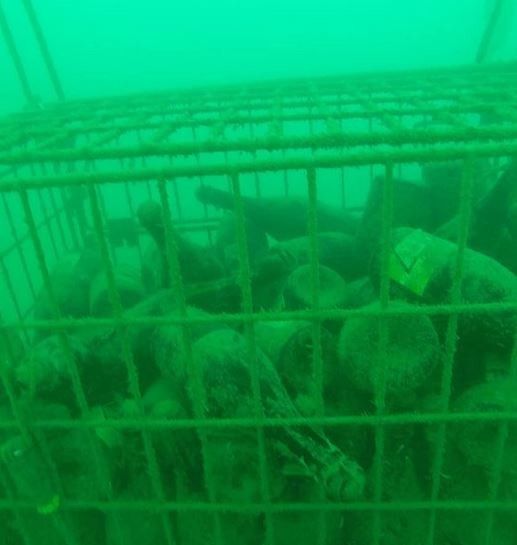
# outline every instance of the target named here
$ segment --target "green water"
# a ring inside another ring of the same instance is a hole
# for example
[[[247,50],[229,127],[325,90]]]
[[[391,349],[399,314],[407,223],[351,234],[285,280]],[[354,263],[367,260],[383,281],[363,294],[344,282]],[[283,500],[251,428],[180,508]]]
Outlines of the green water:
[[[288,0],[283,2],[198,1],[175,6],[166,0],[138,1],[98,0],[71,3],[65,0],[33,0],[67,97],[75,98],[174,88],[209,83],[234,83],[281,77],[322,75],[351,72],[445,66],[472,63],[490,12],[496,2],[492,0],[460,0],[455,2],[426,0],[420,2],[375,0],[342,2],[335,0],[313,2]],[[33,91],[44,102],[56,99],[21,2],[8,2],[4,7]],[[0,39],[0,70],[4,75],[0,92],[0,113],[19,111],[25,103],[10,57]],[[490,50],[489,60],[508,60],[515,56],[515,10],[510,9],[512,2],[505,0],[504,16]]]
[[[0,545],[317,545],[514,545],[517,541],[517,182],[516,65],[453,68],[473,63],[494,2],[366,2],[275,3],[199,2],[177,7],[165,2],[76,2],[33,0],[66,101],[58,105],[21,3],[3,6],[28,77],[31,99],[23,94],[5,43],[0,41],[0,71],[8,75],[0,91],[1,115],[0,131]],[[515,9],[505,0],[484,61],[515,60]]]

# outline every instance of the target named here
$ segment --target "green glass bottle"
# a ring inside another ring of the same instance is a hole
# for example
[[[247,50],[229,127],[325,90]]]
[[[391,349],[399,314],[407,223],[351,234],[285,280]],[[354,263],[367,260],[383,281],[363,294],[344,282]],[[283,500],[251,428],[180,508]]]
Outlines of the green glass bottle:
[[[270,360],[258,348],[256,362],[251,362],[246,341],[239,333],[228,329],[208,333],[193,344],[194,361],[200,374],[205,391],[204,407],[208,418],[222,418],[249,417],[254,415],[254,406],[252,390],[251,366],[256,365],[260,389],[260,399],[265,417],[271,418],[287,418],[300,416],[284,387]],[[280,445],[321,483],[328,497],[333,500],[342,501],[352,500],[361,497],[364,483],[363,471],[357,463],[331,443],[322,432],[311,426],[273,426],[267,429],[266,434],[275,444]]]
[[[143,265],[143,272],[144,282],[153,290],[165,287],[169,287],[170,275],[166,257],[166,232],[163,222],[162,209],[161,205],[154,201],[147,201],[140,205],[137,212],[140,223],[147,231],[155,244],[149,250]],[[182,278],[185,283],[210,281],[221,278],[223,274],[223,267],[215,255],[213,249],[204,247],[180,235],[174,228],[171,233],[177,252]]]
[[[398,286],[400,294],[415,302],[429,304],[451,304],[451,292],[455,274],[457,247],[454,243],[417,229],[398,228],[393,231],[389,268],[389,275],[394,285]],[[494,259],[470,249],[465,249],[464,257],[460,304],[478,304],[501,303],[514,304],[517,300],[517,276]],[[496,309],[490,312],[478,313],[464,312],[460,314],[458,328],[459,343],[472,343],[479,346],[480,350],[507,353],[511,350],[517,324],[517,314],[516,310],[500,311]],[[373,277],[378,276],[379,267],[378,262]]]
[[[513,160],[503,171],[497,180],[484,193],[480,198],[474,200],[469,232],[469,247],[495,259],[513,272],[517,274],[517,161]],[[459,221],[457,216],[449,222],[439,228],[437,235],[452,241],[457,241]]]
[[[306,235],[308,231],[309,213],[309,204],[307,199],[291,197],[277,198],[257,198],[241,196],[245,217],[253,222],[271,236],[278,240],[285,240]],[[347,212],[317,202],[316,210],[318,227],[319,231],[340,232],[354,234],[357,227],[357,219]],[[234,210],[234,198],[231,192],[223,191],[204,184],[197,191],[197,198],[203,203],[227,210]]]

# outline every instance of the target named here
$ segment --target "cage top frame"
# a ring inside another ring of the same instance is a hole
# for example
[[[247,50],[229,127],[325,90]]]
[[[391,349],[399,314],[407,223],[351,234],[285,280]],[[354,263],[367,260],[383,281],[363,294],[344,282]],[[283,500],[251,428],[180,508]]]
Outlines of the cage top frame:
[[[76,101],[55,105],[39,111],[13,115],[0,121],[0,192],[16,191],[20,189],[106,182],[122,182],[175,177],[192,177],[252,172],[381,164],[392,162],[421,162],[517,154],[517,63],[480,67],[376,74],[283,81]],[[188,162],[177,161],[153,168],[142,166],[99,173],[87,173],[83,167],[70,174],[53,173],[42,175],[20,173],[18,169],[33,165],[85,164],[97,161],[121,161],[148,158],[198,158],[201,153],[209,160]],[[309,123],[307,133],[288,132],[284,128],[290,123]],[[415,121],[432,118],[439,124],[418,127]],[[130,143],[120,143],[129,134],[139,136]],[[236,154],[229,160],[221,161],[220,154]],[[359,120],[361,126],[358,130],[352,123]],[[253,130],[260,125],[260,135]]]

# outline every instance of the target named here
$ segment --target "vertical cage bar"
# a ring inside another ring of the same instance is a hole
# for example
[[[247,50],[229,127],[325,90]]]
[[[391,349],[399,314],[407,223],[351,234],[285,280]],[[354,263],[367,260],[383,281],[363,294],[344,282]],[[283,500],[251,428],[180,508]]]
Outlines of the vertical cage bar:
[[[18,401],[15,394],[11,378],[4,368],[0,368],[1,379],[3,388],[7,395],[8,401],[16,421],[21,436],[27,445],[36,448],[36,444],[40,449],[45,467],[49,472],[52,483],[55,487],[59,498],[63,498],[63,486],[60,477],[50,453],[50,449],[46,437],[41,433],[32,433],[27,423],[20,410]],[[63,539],[66,545],[80,545],[76,540],[74,535],[70,533],[70,529],[64,521],[60,512],[55,510],[48,515],[51,516],[52,525],[57,534]],[[1,348],[7,361],[6,368],[14,365],[15,359],[12,352],[9,339],[2,336],[3,340]]]
[[[13,391],[8,382],[8,378],[3,366],[4,361],[0,367],[0,379],[4,390],[8,398],[16,420],[16,424],[23,438],[30,441],[29,433],[15,409],[16,403]],[[17,522],[17,531],[25,545],[39,545],[32,540],[27,530],[24,513],[14,505],[11,510]],[[6,493],[8,500],[14,503],[16,499],[2,467],[0,465],[0,483],[3,487]],[[8,359],[7,339],[2,332],[0,335],[0,357],[4,360]]]
[[[7,333],[2,329],[0,329],[0,382],[6,395],[9,399],[10,388],[9,387],[6,369],[9,367],[7,345],[9,341]],[[17,528],[24,545],[39,545],[32,541],[25,527],[23,513],[20,509],[13,505],[11,511],[16,521]],[[0,464],[0,485],[5,491],[7,500],[14,503],[15,498],[3,469]],[[20,422],[15,421],[16,427],[20,428]],[[0,316],[0,324],[3,323]]]
[[[495,0],[491,14],[483,33],[477,52],[475,62],[478,64],[484,63],[491,44],[497,24],[503,11],[504,0]]]
[[[178,186],[178,182],[176,178],[175,178],[171,181],[173,192],[175,205],[176,205],[178,219],[181,221],[183,218],[183,214],[181,200]]]
[[[137,217],[133,200],[133,197],[130,188],[130,183],[126,181],[123,185],[124,185],[124,189],[129,212],[132,219]],[[142,248],[140,237],[139,233],[137,231],[136,239],[136,243],[139,260],[141,267],[144,261],[144,254]],[[130,163],[130,169],[134,169],[134,164]],[[121,158],[121,167],[123,161]]]
[[[101,211],[101,218],[109,219],[108,210],[107,211],[106,201],[102,185],[99,185],[96,189],[96,196],[98,200],[99,207]],[[113,245],[108,244],[107,248],[109,253],[110,258],[115,266],[116,265],[118,256]],[[95,164],[96,163],[92,162],[92,170],[95,169]]]
[[[134,218],[136,217],[136,214],[132,195],[130,189],[129,183],[125,181],[124,185],[125,193],[129,211],[131,217]],[[137,233],[136,243],[139,259],[141,265],[143,262],[143,254],[141,244],[140,237]]]
[[[308,231],[310,243],[311,293],[312,310],[317,313],[320,309],[320,301],[319,297],[320,289],[319,251],[318,236],[317,211],[317,187],[316,172],[313,168],[306,172],[309,202],[308,221]],[[316,401],[317,415],[323,417],[325,413],[324,396],[323,364],[321,334],[321,323],[319,318],[312,321],[313,331],[312,330],[313,346],[313,373],[317,398]],[[327,529],[325,512],[321,511],[318,514],[318,545],[324,545],[327,540]],[[323,502],[324,496],[321,490],[319,499]]]
[[[32,279],[28,266],[25,254],[23,250],[23,244],[19,237],[9,205],[5,194],[2,194],[2,198],[4,207],[5,215],[14,241],[16,245],[16,250],[20,259],[22,267],[32,298],[36,299],[36,293]]]
[[[308,226],[308,231],[310,243],[311,288],[312,309],[317,312],[320,308],[320,302],[319,298],[320,288],[319,253],[318,235],[317,214],[317,188],[316,173],[314,169],[311,169],[306,172],[307,180],[309,203]],[[313,335],[314,351],[313,370],[318,398],[317,401],[318,414],[323,416],[324,412],[323,389],[323,368],[321,338],[321,324],[319,319],[313,320]]]
[[[385,177],[383,187],[381,241],[380,270],[380,307],[383,312],[388,308],[390,297],[390,285],[389,268],[391,248],[391,232],[393,217],[393,199],[394,189],[393,164],[385,164]],[[383,488],[383,469],[385,438],[385,426],[381,418],[385,413],[386,383],[386,364],[381,364],[375,385],[375,401],[376,415],[380,418],[375,428],[375,453],[373,463],[374,487],[373,494],[376,505],[382,502]],[[385,316],[382,312],[379,317],[379,353],[385,353],[389,342],[389,333]],[[373,523],[373,545],[379,545],[381,538],[382,526],[381,511],[375,508]]]
[[[289,192],[290,186],[289,181],[288,170],[284,168],[283,172],[283,176],[284,194],[286,197],[289,196]],[[282,151],[282,155],[285,160],[286,154],[286,153],[285,149],[283,150]]]
[[[343,210],[346,210],[347,206],[346,185],[345,167],[341,167],[340,170],[340,188],[341,206]]]
[[[32,540],[30,536],[27,532],[26,526],[24,523],[24,515],[22,510],[13,505],[9,511],[13,514],[15,520],[18,533],[22,541],[23,545],[40,545]],[[0,485],[5,491],[7,500],[14,504],[15,498],[13,493],[10,489],[10,486],[6,476],[1,466],[0,467]]]
[[[49,215],[47,207],[43,197],[43,190],[37,190],[38,199],[40,204],[40,208],[45,222],[45,226],[47,230],[53,252],[56,259],[60,257],[56,242],[54,231],[52,227],[52,220]]]
[[[60,79],[57,73],[54,62],[49,50],[48,45],[31,0],[22,0],[35,35],[51,81],[55,92],[59,100],[64,100],[65,98]]]
[[[473,166],[470,160],[466,160],[463,165],[460,201],[460,222],[453,281],[451,292],[451,305],[458,305],[461,301],[461,295],[464,266],[464,256],[467,245],[472,205],[472,193],[473,179],[472,172]],[[458,314],[452,314],[448,320],[445,344],[445,355],[439,404],[439,410],[448,413],[451,399],[454,360],[457,344]],[[445,458],[447,428],[446,423],[441,423],[438,428],[437,439],[437,446],[433,458],[431,496],[433,502],[439,499],[441,480],[441,475]],[[430,513],[427,545],[434,545],[436,529],[436,510],[432,509]]]
[[[259,172],[254,171],[253,175],[255,186],[255,194],[258,199],[262,196],[262,188],[260,180]],[[253,140],[255,138],[255,134],[254,125],[252,118],[252,106],[248,105],[248,110],[249,124],[248,122],[250,136]],[[256,150],[253,150],[252,155],[253,159],[257,159],[257,154]]]
[[[165,257],[170,277],[169,284],[177,295],[178,301],[178,312],[181,318],[188,319],[188,312],[179,256],[179,252],[175,237],[166,184],[164,179],[159,179],[158,188],[163,214],[163,220],[165,235]],[[181,340],[186,362],[188,381],[193,393],[193,410],[195,418],[199,421],[205,417],[206,394],[201,374],[193,355],[191,332],[186,322],[181,325],[182,332]],[[197,428],[197,432],[200,439],[203,462],[203,471],[207,495],[211,504],[216,504],[215,487],[215,473],[208,447],[209,443],[208,435],[205,429]],[[220,512],[216,511],[214,515],[215,541],[217,545],[223,545],[221,518]]]
[[[62,222],[61,221],[61,214],[64,210],[59,210],[55,196],[53,188],[49,188],[48,191],[50,201],[54,214],[54,216],[59,234],[61,239],[62,247],[65,251],[69,251],[69,245],[66,238]]]
[[[152,188],[151,184],[149,180],[146,180],[145,184],[146,186],[148,197],[150,199],[154,198],[153,197]]]
[[[195,124],[193,122],[192,129],[192,134],[193,142],[197,143],[198,139],[197,136],[197,132]],[[206,221],[209,217],[208,209],[208,205],[205,203],[203,203],[203,216]],[[208,233],[208,239],[210,246],[213,246],[213,233],[210,228],[207,233]],[[201,162],[199,153],[195,153],[196,166],[200,166]],[[198,187],[204,187],[205,183],[201,175],[198,180]]]
[[[52,311],[56,319],[62,318],[47,267],[42,245],[38,235],[28,196],[25,189],[21,188],[19,193],[33,244],[40,269],[44,281],[44,285]],[[72,388],[81,414],[84,419],[89,418],[90,412],[85,393],[80,378],[80,374],[67,337],[64,332],[58,332],[59,341],[69,364],[70,375],[72,382]],[[99,491],[103,490],[106,494],[108,499],[112,499],[111,482],[109,476],[109,471],[104,463],[96,445],[93,430],[89,430],[87,434],[88,444],[95,468],[97,482]]]
[[[2,31],[7,48],[11,57],[20,81],[20,84],[25,97],[26,102],[30,104],[34,98],[22,61],[17,48],[9,25],[1,3],[0,4],[0,28]]]
[[[78,226],[74,219],[74,215],[69,205],[69,199],[66,192],[66,188],[60,188],[59,193],[64,213],[68,227],[70,238],[71,247],[77,251],[80,247],[80,235],[78,232]],[[70,250],[70,246],[67,246],[67,250]],[[55,196],[53,198],[55,201]],[[56,205],[57,207],[57,200]]]
[[[241,193],[239,175],[235,172],[230,178],[234,201],[239,253],[240,277],[242,300],[242,309],[245,314],[249,315],[253,314],[253,305],[251,283],[251,271],[246,233],[246,221]],[[257,366],[259,361],[256,343],[255,330],[253,321],[248,320],[244,323],[245,334],[251,365],[251,377],[254,417],[258,420],[264,418],[264,410],[262,405],[259,372]],[[258,426],[256,430],[258,445],[260,487],[262,499],[266,506],[271,505],[271,495],[268,474],[266,445],[264,429]],[[271,514],[268,510],[265,514],[266,526],[266,545],[274,545],[274,528]]]
[[[148,430],[145,424],[145,418],[138,376],[138,372],[131,350],[127,326],[123,325],[124,312],[117,286],[114,268],[110,256],[109,247],[104,234],[103,218],[99,199],[94,185],[88,185],[88,193],[92,214],[93,224],[99,245],[108,285],[108,291],[114,317],[118,320],[117,328],[121,335],[123,356],[129,379],[129,389],[138,409],[139,416],[144,423],[141,430],[146,460],[152,487],[157,498],[161,501],[165,500],[164,490],[155,450]],[[162,524],[168,545],[174,544],[171,522],[166,513],[161,513]]]
[[[7,289],[11,298],[17,316],[20,321],[23,321],[23,314],[20,307],[9,272],[4,260],[4,257],[0,257],[0,267],[2,271]]]
[[[137,129],[137,138],[139,146],[142,147],[144,142],[142,137],[141,130],[139,129]],[[141,160],[141,164],[142,168],[145,168],[147,164],[147,161],[145,155],[142,155]]]
[[[66,214],[68,223],[73,234],[74,246],[78,250],[84,242],[87,236],[88,224],[84,208],[84,187],[80,185],[70,185],[72,186],[63,187],[61,191],[61,196]],[[75,165],[70,165],[71,172],[75,172]]]
[[[368,120],[368,132],[370,135],[373,131],[373,125],[371,113],[369,111]],[[370,163],[369,167],[370,179],[370,188],[372,184],[374,179],[374,165]],[[371,97],[371,92],[369,95],[368,103],[370,103]]]
[[[498,433],[495,448],[494,463],[490,473],[489,488],[489,493],[488,502],[496,502],[503,475],[503,469],[504,455],[509,435],[509,423],[507,419],[499,423]],[[514,337],[514,341],[509,372],[507,376],[515,382],[517,379],[517,331]],[[492,538],[495,522],[495,513],[494,509],[489,509],[485,538],[485,545],[491,545],[493,542]]]

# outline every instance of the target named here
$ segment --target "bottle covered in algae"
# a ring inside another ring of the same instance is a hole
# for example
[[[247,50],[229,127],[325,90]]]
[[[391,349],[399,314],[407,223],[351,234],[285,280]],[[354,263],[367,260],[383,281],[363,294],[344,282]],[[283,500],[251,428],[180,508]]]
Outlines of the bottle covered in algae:
[[[79,252],[68,253],[49,271],[50,281],[50,288],[59,312],[64,318],[81,318],[89,315],[89,295],[92,279],[102,271],[102,261],[97,239],[93,233],[89,233],[85,238],[84,245]],[[46,286],[42,286],[35,299],[33,313],[35,320],[51,320],[56,318],[55,311],[52,304],[52,300]],[[34,334],[34,339],[38,340],[52,333],[52,329],[37,329]]]
[[[317,266],[318,272],[317,292],[318,294],[317,307],[315,306],[316,302],[313,297],[313,271],[311,265],[302,265],[294,270],[288,277],[283,290],[283,303],[285,308],[289,310],[319,310],[322,314],[322,323],[333,335],[339,331],[340,321],[324,318],[325,311],[343,308],[346,302],[347,290],[346,282],[337,272],[330,268],[322,265]]]
[[[455,422],[450,427],[450,436],[452,441],[463,455],[464,462],[468,465],[491,471],[495,462],[495,454],[494,450],[498,442],[498,436],[501,432],[501,423],[497,421],[486,421],[481,419],[482,414],[488,412],[515,413],[517,409],[517,379],[506,376],[500,376],[474,386],[466,390],[453,402],[452,411],[459,413],[480,413],[480,421]],[[517,455],[517,423],[508,421],[506,435],[505,446],[501,461],[501,468],[504,480],[513,476],[515,480],[515,462]]]
[[[508,509],[496,510],[493,514],[493,519],[491,539],[487,542],[487,532],[489,524],[490,510],[484,510],[457,509],[450,510],[446,509],[439,513],[437,520],[437,534],[442,536],[443,543],[457,543],[463,545],[484,545],[488,542],[500,545],[512,545],[516,542],[517,532],[517,524],[514,511]],[[440,489],[440,501],[449,502],[486,502],[491,493],[492,473],[481,467],[473,465],[466,464],[464,460],[456,460],[454,456],[450,456],[450,448],[448,448],[445,459],[446,466],[443,470]],[[512,473],[502,476],[496,500],[504,504],[514,502],[517,496],[515,492],[507,496],[507,486],[512,477]],[[490,447],[492,459],[494,456],[493,443]]]
[[[220,220],[216,231],[214,244],[216,254],[220,261],[223,265],[227,274],[234,274],[240,267],[239,257],[238,230],[237,219],[234,213],[228,212]],[[269,246],[268,236],[264,230],[248,219],[245,219],[244,230],[249,261],[251,269],[254,270],[258,261],[267,254]]]
[[[333,337],[325,328],[321,328],[319,334],[319,340],[321,344],[322,386],[323,392],[316,392],[314,352],[314,327],[311,322],[303,321],[268,321],[258,322],[255,327],[255,333],[258,345],[274,364],[280,378],[288,394],[302,415],[312,415],[317,414],[317,405],[320,398],[324,395],[326,386],[332,381],[333,364],[335,359],[335,342]]]
[[[338,364],[347,380],[360,391],[370,396],[374,402],[382,386],[384,389],[387,403],[391,406],[406,407],[414,404],[418,393],[432,385],[431,379],[440,359],[440,345],[438,335],[429,316],[404,314],[411,309],[410,305],[396,300],[389,307],[400,311],[400,315],[387,316],[367,315],[349,318],[344,324],[341,330],[338,343]],[[377,311],[381,308],[377,302],[362,308],[366,310]],[[385,327],[385,345],[382,344],[381,325]]]
[[[225,329],[208,333],[193,344],[194,365],[199,373],[204,392],[203,404],[206,418],[217,418],[254,417],[255,411],[252,384],[252,365],[256,366],[260,391],[260,400],[264,416],[268,418],[281,418],[300,417],[300,413],[296,410],[270,360],[257,348],[256,353],[256,360],[252,363],[245,338],[233,330]],[[364,484],[363,470],[357,463],[331,443],[324,434],[310,425],[298,426],[269,426],[265,435],[274,444],[290,453],[291,457],[308,470],[320,482],[329,498],[336,501],[349,501],[361,497]],[[188,387],[193,403],[192,376],[190,376]]]
[[[150,249],[148,257],[143,264],[143,274],[144,282],[152,289],[163,287],[168,287],[170,276],[169,266],[167,262],[166,233],[161,205],[154,201],[147,201],[140,205],[137,212],[140,223],[148,232],[155,244],[154,248]],[[223,267],[212,250],[197,244],[182,236],[173,229],[171,233],[173,242],[176,246],[180,269],[184,282],[200,282],[218,279],[223,276]]]
[[[429,207],[435,224],[441,225],[452,219],[458,212],[461,200],[464,161],[460,160],[436,162],[421,165],[422,178],[429,191]],[[497,172],[487,159],[476,159],[472,164],[472,182],[473,202],[477,204],[489,188],[490,181]]]
[[[512,307],[517,301],[517,276],[495,260],[483,254],[467,248],[464,253],[460,303],[466,305],[498,303],[510,305],[508,310],[500,310],[496,309],[485,312],[463,312],[459,315],[458,334],[460,343],[475,343],[484,351],[507,354],[511,350],[517,324],[517,312]],[[450,304],[456,265],[457,245],[418,229],[401,228],[393,230],[389,267],[389,275],[392,283],[400,289],[400,294],[414,302],[429,304]],[[373,277],[378,279],[380,266],[377,259],[373,272]]]
[[[245,217],[277,240],[286,240],[306,235],[308,230],[310,205],[307,199],[291,197],[277,198],[256,198],[243,196],[241,198]],[[357,223],[356,218],[347,212],[318,202],[316,208],[318,231],[337,232],[355,234]],[[224,191],[205,185],[198,188],[196,195],[200,202],[227,210],[234,210],[235,205],[234,198],[231,192]]]
[[[387,430],[387,434],[382,463],[382,494],[381,501],[390,504],[400,502],[417,503],[426,500],[425,493],[420,484],[414,449],[410,440],[412,432],[408,429],[394,429],[390,426]],[[423,537],[427,535],[429,523],[427,512],[418,510],[397,509],[395,510],[382,510],[378,513],[380,530],[379,545],[421,545]],[[342,535],[341,543],[364,545],[369,545],[375,542],[375,531],[374,512],[370,510],[360,511],[343,512]],[[368,502],[374,502],[377,475],[373,465],[367,471],[366,480],[365,495]]]
[[[319,264],[333,269],[348,281],[354,280],[367,273],[362,255],[362,250],[358,247],[355,237],[346,233],[334,232],[323,232],[319,231],[316,235],[317,251],[316,260]],[[289,256],[293,268],[311,263],[311,236],[303,236],[279,242],[270,248],[270,254],[285,254]]]
[[[440,223],[436,223],[429,205],[430,197],[429,188],[420,183],[406,180],[394,179],[393,184],[393,208],[391,226],[396,227],[404,227],[419,228],[432,232]],[[379,245],[382,234],[384,185],[386,181],[385,177],[379,176],[372,180],[362,217],[357,232],[357,255],[362,257],[364,267],[367,269]]]
[[[320,327],[316,339],[314,325],[310,322],[298,320],[289,321],[261,321],[256,323],[255,330],[257,344],[272,361],[287,392],[300,414],[304,416],[319,416],[322,410],[325,416],[338,417],[364,414],[370,407],[367,398],[356,391],[339,367],[337,360],[335,336],[324,326]],[[370,437],[366,430],[358,426],[348,426],[331,426],[325,429],[325,435],[341,450],[363,465],[369,445]],[[315,341],[320,342],[321,350],[319,363],[315,358]],[[321,379],[316,378],[321,371]],[[316,368],[321,364],[321,370]]]
[[[517,274],[517,161],[513,160],[503,171],[495,183],[485,191],[483,195],[473,202],[469,233],[469,247],[475,250],[494,258],[513,272]],[[451,241],[457,241],[459,220],[457,216],[437,230],[436,234]]]

